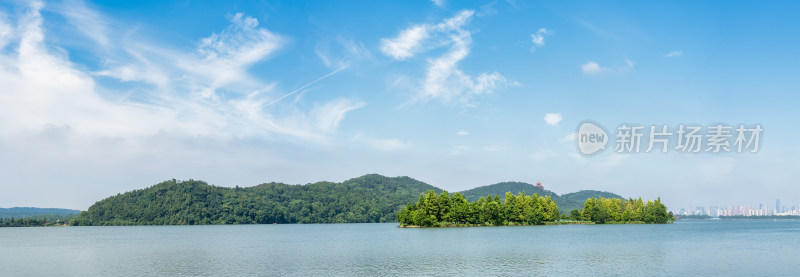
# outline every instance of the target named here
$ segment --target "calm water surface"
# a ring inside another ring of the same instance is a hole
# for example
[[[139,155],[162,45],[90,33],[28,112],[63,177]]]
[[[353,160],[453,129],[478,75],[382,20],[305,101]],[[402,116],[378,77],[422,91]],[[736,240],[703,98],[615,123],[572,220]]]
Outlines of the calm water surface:
[[[422,229],[396,228],[397,224],[240,225],[232,226],[176,226],[0,228],[0,276],[32,276],[55,275],[80,276],[235,276],[426,275],[491,275],[688,276],[800,276],[800,221],[682,221],[666,225],[583,225]]]

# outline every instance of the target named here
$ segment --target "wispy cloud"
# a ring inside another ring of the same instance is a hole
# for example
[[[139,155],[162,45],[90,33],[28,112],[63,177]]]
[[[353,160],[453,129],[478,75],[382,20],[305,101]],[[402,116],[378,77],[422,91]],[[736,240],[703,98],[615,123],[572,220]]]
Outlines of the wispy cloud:
[[[625,72],[632,71],[635,66],[634,62],[628,59],[625,59],[625,66],[622,67],[622,70]]]
[[[0,50],[2,50],[12,39],[12,35],[14,34],[13,29],[13,27],[7,22],[6,22],[8,19],[6,14],[1,11],[0,12]]]
[[[445,103],[457,102],[463,104],[469,104],[470,99],[475,95],[490,94],[496,90],[505,87],[509,83],[504,76],[496,72],[490,73],[481,73],[476,76],[471,76],[463,72],[458,66],[459,62],[469,55],[472,40],[470,32],[463,27],[471,21],[475,11],[469,10],[463,10],[452,17],[448,18],[437,24],[422,24],[413,26],[401,31],[397,37],[381,40],[381,49],[383,53],[397,60],[402,60],[412,57],[417,53],[442,47],[448,47],[448,51],[440,56],[427,60],[427,66],[425,76],[421,82],[421,89],[414,100],[418,101],[439,100]]]
[[[471,134],[467,131],[465,130],[461,130],[456,133],[456,134],[461,136],[465,136]]]
[[[545,44],[545,35],[549,35],[552,34],[552,31],[549,31],[545,28],[540,28],[540,29],[535,32],[535,33],[531,34],[531,39],[533,44],[535,44],[531,47],[531,51],[533,51],[538,47],[543,47]]]
[[[109,47],[109,31],[105,21],[100,14],[93,10],[88,8],[83,0],[67,0],[60,4],[56,10],[66,18],[68,22],[77,28],[83,34],[94,41],[102,47]]]
[[[346,67],[341,67],[323,76],[304,85],[280,97],[265,104],[264,107],[267,107],[276,103],[284,99],[285,98],[305,89],[313,84],[328,78],[341,71],[346,69]]]
[[[340,122],[344,119],[345,114],[350,111],[363,107],[366,103],[359,101],[354,101],[346,99],[337,99],[339,100],[332,101],[312,110],[312,115],[315,116],[314,120],[319,130],[328,133],[335,131],[338,127]]]
[[[562,119],[562,117],[560,113],[548,113],[544,116],[544,120],[546,124],[553,126],[557,126],[558,124]]]
[[[314,50],[316,55],[317,55],[325,66],[331,68],[339,68],[348,67],[353,63],[362,60],[370,59],[373,55],[366,46],[361,42],[345,38],[340,35],[335,38],[335,43],[326,42],[318,43]]]
[[[445,0],[431,0],[434,5],[440,7],[444,7],[445,5]]]
[[[401,32],[397,37],[389,39],[381,39],[381,51],[385,54],[390,56],[397,60],[403,60],[411,57],[422,48],[422,41],[428,38],[429,26],[425,25],[419,25],[407,29]]]
[[[678,50],[673,50],[663,55],[664,58],[673,58],[682,56],[682,51]]]
[[[141,38],[107,46],[120,48],[113,51],[94,53],[107,61],[106,67],[94,73],[72,63],[65,55],[51,53],[40,11],[43,7],[42,2],[31,2],[18,17],[17,24],[11,28],[0,19],[0,38],[10,38],[17,42],[15,51],[0,53],[0,81],[4,88],[0,96],[0,124],[6,128],[6,135],[41,132],[43,126],[69,126],[65,131],[79,133],[86,137],[101,136],[125,140],[150,136],[162,132],[189,137],[210,137],[224,139],[246,136],[268,137],[275,134],[308,141],[325,142],[327,134],[334,133],[347,113],[366,104],[360,101],[342,98],[323,103],[315,103],[309,111],[286,106],[278,113],[266,107],[295,92],[286,93],[276,89],[275,83],[266,83],[249,75],[248,69],[252,64],[263,61],[282,47],[288,39],[260,27],[256,19],[239,13],[230,17],[231,24],[226,28],[199,41],[195,52],[184,52],[160,45]],[[110,88],[100,85],[94,78],[113,78],[127,83],[119,87]],[[139,94],[134,98],[107,97],[120,89],[133,89]],[[105,24],[103,15],[91,11],[92,23]],[[339,69],[311,83],[324,79],[340,71]],[[97,36],[98,45],[109,38]],[[225,89],[225,96],[217,94],[220,89]],[[89,9],[82,5],[77,10]],[[142,82],[151,86],[129,82]],[[283,96],[273,98],[269,95]]]

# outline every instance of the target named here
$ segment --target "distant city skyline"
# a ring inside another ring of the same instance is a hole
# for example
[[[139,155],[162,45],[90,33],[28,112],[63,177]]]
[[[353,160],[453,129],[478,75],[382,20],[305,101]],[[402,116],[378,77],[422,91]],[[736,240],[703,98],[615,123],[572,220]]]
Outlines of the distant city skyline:
[[[761,203],[752,206],[748,205],[737,205],[725,207],[717,206],[699,206],[692,208],[681,208],[672,211],[680,215],[705,215],[714,217],[721,216],[762,216],[785,215],[800,215],[800,203],[789,205],[781,205],[780,199],[776,199],[776,203],[774,207]]]
[[[453,192],[506,181],[540,182],[559,195],[586,189],[612,192],[626,197],[661,198],[669,208],[708,203],[727,206],[750,202],[772,203],[776,195],[793,204],[800,195],[800,152],[797,108],[800,70],[799,2],[763,2],[633,1],[613,2],[513,1],[342,1],[320,2],[276,1],[0,1],[0,207],[29,206],[86,209],[97,200],[172,179],[195,179],[221,186],[250,186],[270,182],[304,184],[320,181],[338,182],[371,173],[410,177]],[[621,124],[664,125],[677,134],[679,125],[762,127],[757,153],[732,151],[616,153],[613,148],[587,156],[580,153],[575,140],[580,123],[593,121],[614,133]]]

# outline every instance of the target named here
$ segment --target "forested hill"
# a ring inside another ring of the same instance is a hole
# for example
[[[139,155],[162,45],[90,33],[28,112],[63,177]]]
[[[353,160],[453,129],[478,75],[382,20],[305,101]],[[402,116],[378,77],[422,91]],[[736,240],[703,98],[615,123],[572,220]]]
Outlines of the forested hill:
[[[500,183],[479,187],[459,192],[469,201],[476,201],[480,198],[489,195],[499,195],[503,200],[506,192],[510,192],[515,195],[520,192],[524,192],[529,195],[532,194],[537,194],[540,196],[551,196],[551,198],[557,197],[557,194],[545,189],[540,188],[528,183],[520,182],[502,182]]]
[[[572,193],[568,193],[561,196],[553,192],[528,183],[520,182],[503,182],[492,185],[483,186],[460,192],[462,193],[468,201],[476,201],[480,198],[489,195],[499,195],[502,201],[505,196],[505,192],[510,192],[515,195],[521,192],[528,194],[537,194],[540,196],[550,196],[557,204],[561,213],[568,213],[574,209],[582,209],[587,198],[593,198],[602,197],[611,199],[615,198],[624,199],[624,198],[614,193],[591,190],[584,190]]]
[[[209,185],[204,182],[192,180],[179,182],[175,180],[166,181],[148,188],[128,192],[107,198],[96,203],[74,220],[74,225],[133,225],[194,224],[305,223],[341,223],[396,222],[396,212],[408,203],[416,201],[423,192],[431,190],[441,193],[440,189],[408,177],[399,177],[391,178],[375,174],[371,174],[338,183],[328,182],[320,182],[304,185],[291,185],[279,183],[270,183],[249,187],[228,188]]]
[[[578,209],[579,210],[584,208],[584,204],[588,198],[595,198],[602,197],[608,199],[618,199],[627,200],[619,195],[613,193],[594,190],[582,190],[577,192],[572,193],[568,193],[560,196],[556,201],[560,208],[561,212],[568,212],[574,209]]]

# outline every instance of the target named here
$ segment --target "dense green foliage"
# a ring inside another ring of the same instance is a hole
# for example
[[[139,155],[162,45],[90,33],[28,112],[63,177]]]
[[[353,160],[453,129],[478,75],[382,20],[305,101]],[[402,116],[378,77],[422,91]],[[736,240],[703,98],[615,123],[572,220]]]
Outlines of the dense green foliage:
[[[659,198],[654,201],[649,201],[645,204],[641,198],[637,199],[630,199],[626,201],[616,198],[611,199],[602,197],[586,199],[583,209],[579,211],[574,210],[570,213],[570,217],[575,220],[591,221],[597,224],[612,223],[626,223],[631,222],[658,223],[662,224],[671,222],[675,220],[672,213],[667,211],[666,205],[662,204]]]
[[[305,185],[290,185],[279,183],[271,183],[245,188],[233,188],[212,186],[200,181],[191,180],[182,182],[174,180],[166,181],[148,188],[116,195],[97,202],[73,221],[73,225],[151,225],[200,224],[301,223],[348,223],[391,222],[395,220],[397,211],[407,203],[415,200],[421,193],[429,190],[440,191],[439,189],[408,177],[391,178],[372,174],[338,183],[322,182]]]
[[[502,182],[493,185],[483,186],[467,190],[461,192],[468,201],[475,201],[487,195],[499,195],[502,202],[506,192],[510,192],[515,195],[520,193],[527,194],[537,194],[543,196],[548,196],[557,203],[561,213],[567,213],[574,209],[581,209],[586,199],[599,197],[624,199],[622,197],[613,193],[593,190],[584,190],[572,193],[568,193],[560,196],[552,191],[537,187],[531,184],[522,182]]]
[[[548,196],[542,197],[536,194],[530,195],[506,193],[502,202],[498,195],[494,196],[490,195],[480,198],[476,201],[470,202],[460,192],[452,195],[445,191],[437,195],[433,190],[419,196],[417,203],[409,204],[398,213],[398,219],[402,225],[424,226],[477,225],[491,226],[496,225],[518,225],[541,224],[559,219],[559,212],[556,203]]]
[[[81,212],[78,210],[65,209],[53,208],[45,208],[23,207],[15,207],[11,208],[0,208],[0,218],[21,218],[32,217],[49,216],[47,217],[56,216],[63,216],[76,215]]]

